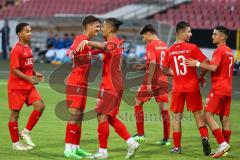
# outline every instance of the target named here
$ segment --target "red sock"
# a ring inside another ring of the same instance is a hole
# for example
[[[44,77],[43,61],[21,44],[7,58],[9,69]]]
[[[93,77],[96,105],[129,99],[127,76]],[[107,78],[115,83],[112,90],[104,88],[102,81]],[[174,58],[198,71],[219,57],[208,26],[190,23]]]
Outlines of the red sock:
[[[162,116],[163,123],[164,137],[164,138],[162,139],[167,140],[169,139],[170,129],[170,118],[168,110],[162,110],[161,114]]]
[[[126,141],[127,140],[131,137],[131,136],[128,131],[126,127],[118,118],[114,117],[109,117],[109,122],[115,130],[116,133],[122,138]]]
[[[231,130],[222,130],[223,135],[226,142],[229,143],[230,142]]]
[[[208,134],[208,130],[206,126],[203,126],[199,128],[199,133],[200,131],[201,138],[206,137],[208,138],[209,137]]]
[[[42,112],[36,111],[38,110],[33,110],[33,111],[30,116],[28,120],[28,122],[26,126],[26,129],[30,131],[32,130],[32,129],[38,121],[41,116]]]
[[[181,146],[181,132],[173,132],[173,136],[174,146],[176,148],[180,148]]]
[[[19,137],[18,124],[17,122],[9,122],[8,125],[11,137],[13,143],[15,143],[19,141]]]
[[[78,129],[78,125],[77,124],[73,124],[67,123],[66,132],[65,143],[74,144],[72,143],[76,142],[76,134]]]
[[[219,144],[220,144],[225,141],[224,137],[220,129],[220,128],[213,130],[212,132],[218,143]]]
[[[100,148],[106,149],[108,144],[109,130],[109,125],[108,121],[105,121],[105,122],[98,124],[98,137]]]
[[[136,120],[137,134],[144,135],[144,114],[142,106],[138,105],[140,106],[136,105],[135,108],[135,116]]]
[[[77,125],[76,126],[76,134],[74,140],[73,138],[73,143],[71,144],[80,145],[81,135],[81,126]]]

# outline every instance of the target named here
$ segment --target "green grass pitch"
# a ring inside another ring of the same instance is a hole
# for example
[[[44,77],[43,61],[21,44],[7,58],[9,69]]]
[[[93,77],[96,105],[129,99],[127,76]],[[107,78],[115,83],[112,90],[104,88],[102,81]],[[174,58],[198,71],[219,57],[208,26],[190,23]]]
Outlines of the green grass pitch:
[[[7,97],[6,80],[1,80],[0,83],[0,128],[1,126],[0,135],[0,160],[16,160],[14,159],[23,160],[61,160],[65,159],[63,156],[64,143],[65,129],[66,121],[60,120],[55,113],[55,106],[59,101],[64,100],[65,96],[64,94],[57,93],[50,88],[47,83],[40,84],[37,88],[38,88],[46,105],[46,108],[42,117],[32,132],[32,139],[38,145],[34,150],[26,152],[13,151],[11,148],[11,143],[7,125],[9,118],[9,114],[10,114],[7,103]],[[162,130],[162,123],[159,119],[158,110],[157,106],[153,99],[144,105],[146,116],[145,128],[147,140],[142,144],[134,159],[143,160],[147,159],[150,160],[172,160],[176,159],[181,160],[190,160],[211,159],[203,155],[199,134],[194,122],[193,115],[187,112],[184,113],[182,142],[183,152],[181,155],[174,155],[170,153],[170,147],[154,145],[154,142],[162,138],[163,133]],[[240,133],[239,120],[239,113],[240,100],[235,99],[232,103],[231,113],[232,131],[231,151],[228,156],[222,159],[232,160],[235,159],[240,160],[239,137]],[[91,152],[96,152],[98,147],[97,134],[97,119],[88,120],[83,122],[83,129],[81,147]],[[116,160],[124,159],[127,150],[127,146],[125,142],[117,136],[113,129],[111,128],[109,140],[109,159]],[[124,122],[132,135],[136,132],[133,111],[133,107],[130,106],[123,102],[121,103],[121,112],[119,116]],[[24,106],[21,112],[19,122],[19,129],[21,130],[25,125],[32,108]],[[93,109],[96,101],[94,98],[88,98],[87,106],[87,110]],[[211,145],[214,150],[217,146],[215,140],[210,133],[211,137],[210,138]]]
[[[65,95],[57,92],[50,88],[48,84],[46,83],[39,84],[37,87],[46,105],[46,108],[39,122],[33,130],[32,135],[33,142],[38,146],[33,151],[25,152],[13,151],[11,148],[11,142],[9,132],[7,126],[10,112],[8,108],[7,93],[7,77],[9,62],[5,61],[0,61],[0,126],[0,160],[64,160],[63,154],[66,122],[58,118],[55,113],[55,108],[57,103],[65,99]],[[141,146],[134,159],[139,160],[192,160],[213,159],[203,156],[200,136],[192,114],[188,112],[184,112],[182,141],[183,153],[180,155],[174,155],[170,153],[171,147],[155,145],[154,143],[163,137],[162,122],[159,117],[157,104],[152,100],[144,105],[145,116],[145,132],[147,139]],[[233,86],[234,97],[231,108],[231,123],[232,131],[231,150],[228,156],[221,159],[230,160],[240,160],[240,152],[239,143],[240,132],[239,117],[240,113],[239,82],[239,77],[234,77]],[[97,121],[95,117],[93,119],[83,122],[83,127],[81,147],[92,153],[96,152],[98,148],[97,133]],[[123,160],[127,151],[127,145],[111,128],[108,146],[109,146],[108,153],[109,151],[110,160]],[[132,135],[136,133],[133,107],[128,105],[122,100],[121,106],[121,110],[119,117],[126,125]],[[23,129],[32,110],[32,107],[26,107],[25,105],[20,113],[19,126],[19,130]],[[51,72],[54,67],[48,64],[37,64],[35,66],[37,70]],[[96,102],[96,98],[88,98],[86,111],[93,110]],[[213,151],[217,146],[215,140],[210,132],[210,141]],[[208,85],[206,89],[202,90],[203,95],[206,96],[210,86]],[[208,76],[207,82],[210,81]]]

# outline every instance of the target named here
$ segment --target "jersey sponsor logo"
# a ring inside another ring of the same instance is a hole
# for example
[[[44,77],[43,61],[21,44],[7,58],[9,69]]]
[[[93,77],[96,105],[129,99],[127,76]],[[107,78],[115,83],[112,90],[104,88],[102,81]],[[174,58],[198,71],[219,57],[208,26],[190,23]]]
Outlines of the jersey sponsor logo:
[[[25,65],[33,65],[34,59],[32,58],[28,58],[27,60],[26,58]]]

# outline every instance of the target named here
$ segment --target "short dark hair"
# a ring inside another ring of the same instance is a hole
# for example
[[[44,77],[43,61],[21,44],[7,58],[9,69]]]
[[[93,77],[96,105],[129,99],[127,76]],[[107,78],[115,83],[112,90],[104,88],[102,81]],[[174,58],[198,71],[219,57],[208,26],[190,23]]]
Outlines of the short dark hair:
[[[90,16],[87,16],[83,19],[82,24],[85,29],[86,29],[87,25],[94,22],[98,22],[101,23],[101,20],[98,18],[92,15],[88,15]]]
[[[108,18],[104,21],[109,24],[110,24],[113,30],[113,32],[117,32],[119,28],[119,27],[124,23],[116,18]]]
[[[176,27],[176,31],[177,33],[181,30],[185,29],[189,27],[191,27],[189,23],[184,21],[181,21],[177,23]]]
[[[142,35],[146,33],[147,32],[151,32],[149,33],[156,34],[157,33],[153,26],[150,24],[148,24],[144,26],[143,27],[140,32],[140,35]]]
[[[221,25],[217,26],[213,29],[220,31],[219,32],[223,33],[228,37],[230,33],[230,30],[227,28],[223,26],[219,26]]]
[[[29,26],[29,24],[24,22],[23,23],[19,23],[16,27],[16,32],[17,36],[19,32],[20,33],[23,29],[25,26]]]

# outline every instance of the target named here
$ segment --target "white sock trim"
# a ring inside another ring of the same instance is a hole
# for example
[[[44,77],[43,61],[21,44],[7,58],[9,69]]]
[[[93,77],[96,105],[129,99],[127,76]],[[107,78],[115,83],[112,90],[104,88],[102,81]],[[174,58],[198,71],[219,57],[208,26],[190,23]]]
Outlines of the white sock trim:
[[[225,146],[230,145],[225,141],[221,143],[220,146]]]
[[[107,154],[107,149],[99,148],[99,153]]]
[[[17,142],[11,144],[16,145],[21,141],[19,141]]]
[[[27,129],[25,127],[23,131],[27,133],[29,133],[32,132]]]
[[[65,143],[65,151],[72,151],[72,144],[68,143]]]
[[[135,142],[135,140],[131,137],[126,141],[128,145],[129,145]]]
[[[71,150],[75,151],[77,149],[77,145],[73,144],[71,146]]]

